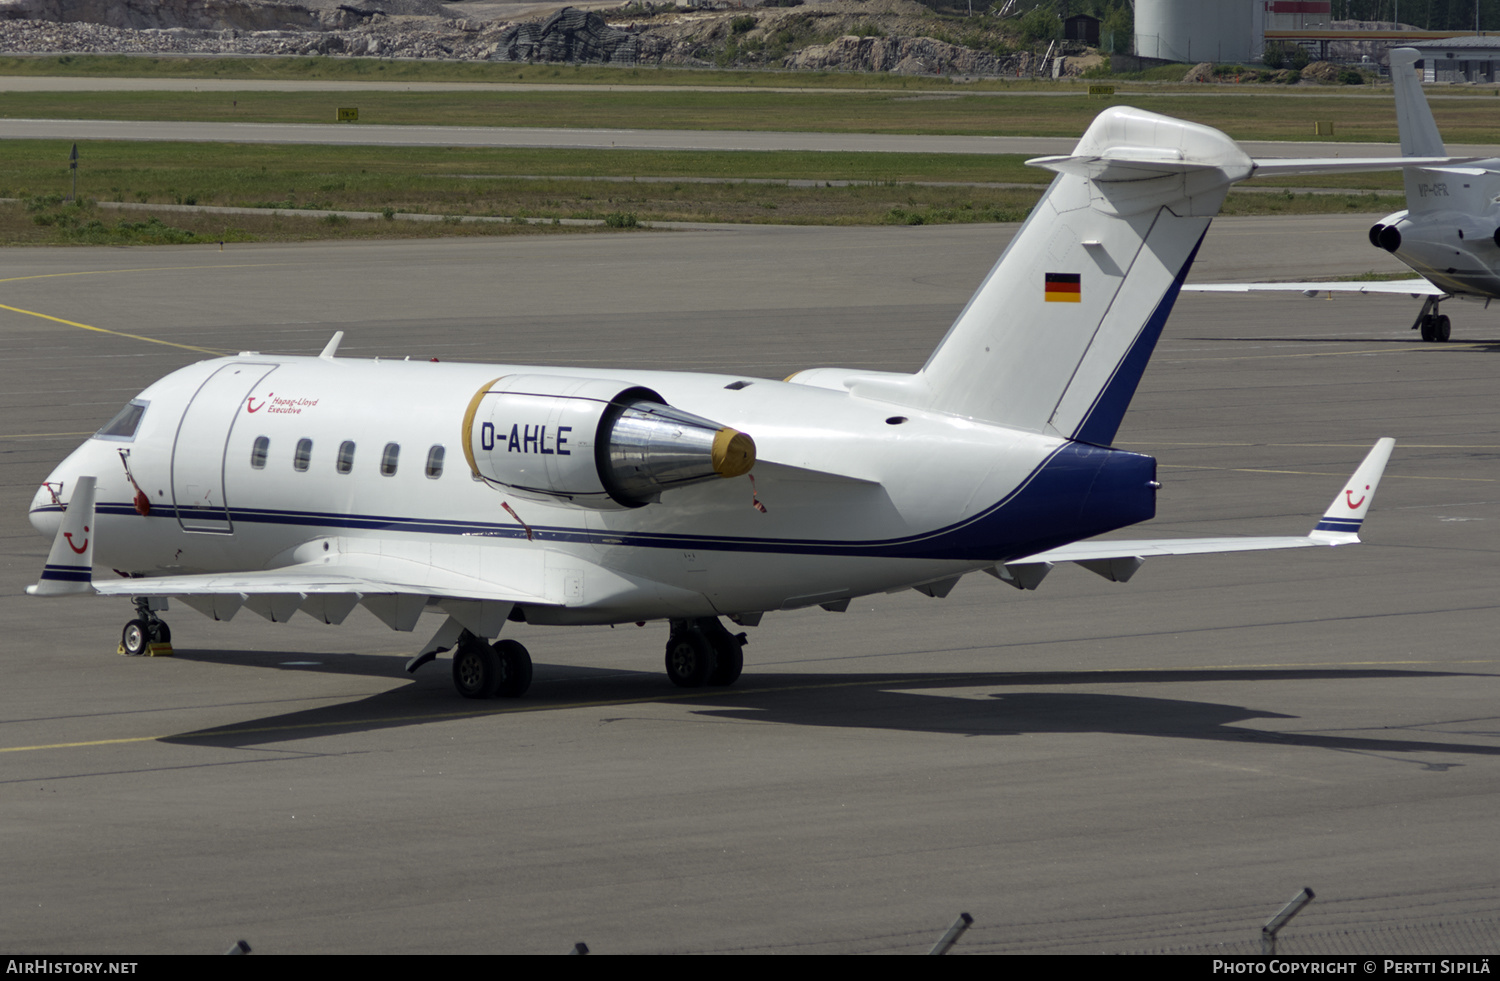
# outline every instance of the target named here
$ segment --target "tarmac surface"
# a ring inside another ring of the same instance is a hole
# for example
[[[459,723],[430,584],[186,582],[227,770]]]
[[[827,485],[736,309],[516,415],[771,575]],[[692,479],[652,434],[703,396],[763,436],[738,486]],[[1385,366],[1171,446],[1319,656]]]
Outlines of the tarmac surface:
[[[684,693],[662,676],[663,628],[506,628],[532,650],[537,681],[520,702],[467,703],[452,692],[446,657],[408,678],[401,665],[438,621],[396,635],[360,610],[341,628],[241,615],[226,625],[174,608],[175,658],[129,659],[114,654],[127,603],[23,596],[47,554],[24,509],[49,469],[149,381],[210,351],[318,352],[335,329],[347,331],[341,355],[681,368],[778,376],[823,363],[906,371],[918,367],[1001,250],[1008,226],[817,228],[753,226],[692,231],[214,249],[7,249],[0,284],[0,488],[0,607],[9,626],[0,710],[0,854],[9,952],[218,953],[242,937],[258,952],[563,953],[582,940],[595,952],[925,952],[962,910],[976,919],[954,952],[1257,952],[1260,926],[1304,885],[1318,897],[1281,935],[1283,952],[1451,953],[1500,951],[1494,820],[1500,808],[1500,598],[1500,414],[1496,402],[1500,325],[1479,307],[1451,302],[1454,342],[1424,345],[1408,328],[1417,304],[1399,297],[1183,296],[1119,434],[1119,445],[1160,459],[1159,517],[1126,536],[1304,533],[1378,436],[1399,442],[1358,547],[1153,560],[1124,586],[1066,566],[1029,594],[974,574],[943,601],[910,592],[857,599],[846,613],[771,613],[750,634],[745,677],[733,688]],[[1194,280],[1315,277],[1401,269],[1363,243],[1370,215],[1338,219],[1221,219],[1207,237]]]

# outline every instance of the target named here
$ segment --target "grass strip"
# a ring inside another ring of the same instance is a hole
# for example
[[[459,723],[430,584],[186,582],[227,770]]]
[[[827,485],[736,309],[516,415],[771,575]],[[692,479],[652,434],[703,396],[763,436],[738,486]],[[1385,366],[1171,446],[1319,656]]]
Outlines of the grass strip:
[[[1238,140],[1303,141],[1314,139],[1314,121],[1334,122],[1336,142],[1394,142],[1397,138],[1391,97],[1359,100],[1336,96],[1289,96],[1275,93],[1155,96],[1147,100],[1133,98],[1091,99],[1083,95],[1048,96],[1023,94],[1003,97],[970,93],[941,98],[918,98],[887,92],[668,91],[639,87],[600,92],[510,90],[426,92],[361,91],[356,98],[345,92],[9,92],[0,103],[5,116],[16,118],[291,123],[333,123],[337,108],[356,103],[363,124],[764,131],[952,135],[1077,137],[1107,104],[1138,103],[1153,111],[1215,126]],[[1500,142],[1494,101],[1471,98],[1434,103],[1434,112],[1446,140],[1454,144]]]

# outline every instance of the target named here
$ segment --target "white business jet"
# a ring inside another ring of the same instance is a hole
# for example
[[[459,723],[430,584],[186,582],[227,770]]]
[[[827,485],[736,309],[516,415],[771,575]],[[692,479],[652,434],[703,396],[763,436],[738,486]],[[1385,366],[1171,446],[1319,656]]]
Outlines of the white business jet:
[[[1389,252],[1419,274],[1420,278],[1389,281],[1232,284],[1189,284],[1185,290],[1209,292],[1298,291],[1310,296],[1338,292],[1400,294],[1425,298],[1413,326],[1424,341],[1447,342],[1451,333],[1450,317],[1440,314],[1439,303],[1450,298],[1485,302],[1500,297],[1500,159],[1403,168],[1408,209],[1383,217],[1369,229],[1370,244]],[[1446,151],[1414,66],[1422,53],[1412,48],[1396,48],[1389,55],[1402,153],[1409,157],[1443,157]]]
[[[31,503],[31,522],[54,542],[33,596],[90,593],[133,598],[136,614],[123,629],[122,651],[138,655],[171,639],[160,614],[173,599],[219,621],[245,608],[278,623],[300,612],[336,625],[360,604],[396,631],[413,631],[425,610],[441,614],[441,624],[408,664],[410,670],[450,649],[456,689],[467,698],[522,695],[533,671],[525,648],[499,635],[508,620],[555,625],[668,621],[667,674],[677,686],[728,685],[741,674],[743,638],[720,621],[754,626],[765,612],[816,606],[842,611],[855,596],[912,588],[942,598],[964,574],[982,570],[1017,588],[1035,588],[1053,564],[1067,561],[1122,582],[1149,556],[1355,543],[1393,442],[1382,438],[1306,536],[1094,542],[1084,540],[1155,516],[1155,459],[1109,447],[1210,222],[1231,184],[1264,169],[1319,171],[1393,166],[1391,161],[1282,161],[1261,167],[1218,130],[1126,108],[1110,108],[1092,124],[1073,154],[1031,161],[1059,175],[924,367],[913,375],[818,367],[781,382],[746,376],[348,359],[337,356],[338,334],[317,358],[243,353],[182,368],[149,387],[55,469]]]

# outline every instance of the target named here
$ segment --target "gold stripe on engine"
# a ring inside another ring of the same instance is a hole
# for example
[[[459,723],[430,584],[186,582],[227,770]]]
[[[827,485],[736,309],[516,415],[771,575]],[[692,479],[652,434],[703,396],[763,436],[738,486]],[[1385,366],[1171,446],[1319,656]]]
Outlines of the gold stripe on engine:
[[[487,382],[479,388],[468,404],[462,423],[462,447],[467,462],[473,474],[477,476],[482,476],[478,470],[472,447],[472,426],[479,407],[485,395],[489,394],[490,388],[505,376],[500,376]]]

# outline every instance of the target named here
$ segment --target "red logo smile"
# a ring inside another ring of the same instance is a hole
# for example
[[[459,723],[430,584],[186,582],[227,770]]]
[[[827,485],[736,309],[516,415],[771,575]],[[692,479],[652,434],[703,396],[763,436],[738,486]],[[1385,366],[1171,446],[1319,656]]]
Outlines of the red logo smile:
[[[82,554],[87,550],[89,542],[86,537],[82,545],[75,545],[72,538],[72,534],[65,532],[64,536],[70,548],[77,554]],[[86,525],[83,530],[86,533],[90,530]]]
[[[1363,494],[1358,501],[1353,500],[1352,495],[1352,490],[1346,490],[1346,501],[1350,509],[1357,509],[1365,502],[1366,498]],[[1367,484],[1364,489],[1368,492],[1369,488]]]
[[[260,405],[253,404],[253,396],[247,397],[247,411],[250,413],[254,413],[258,411],[266,405],[266,400],[263,400]],[[274,397],[274,392],[269,394]]]

